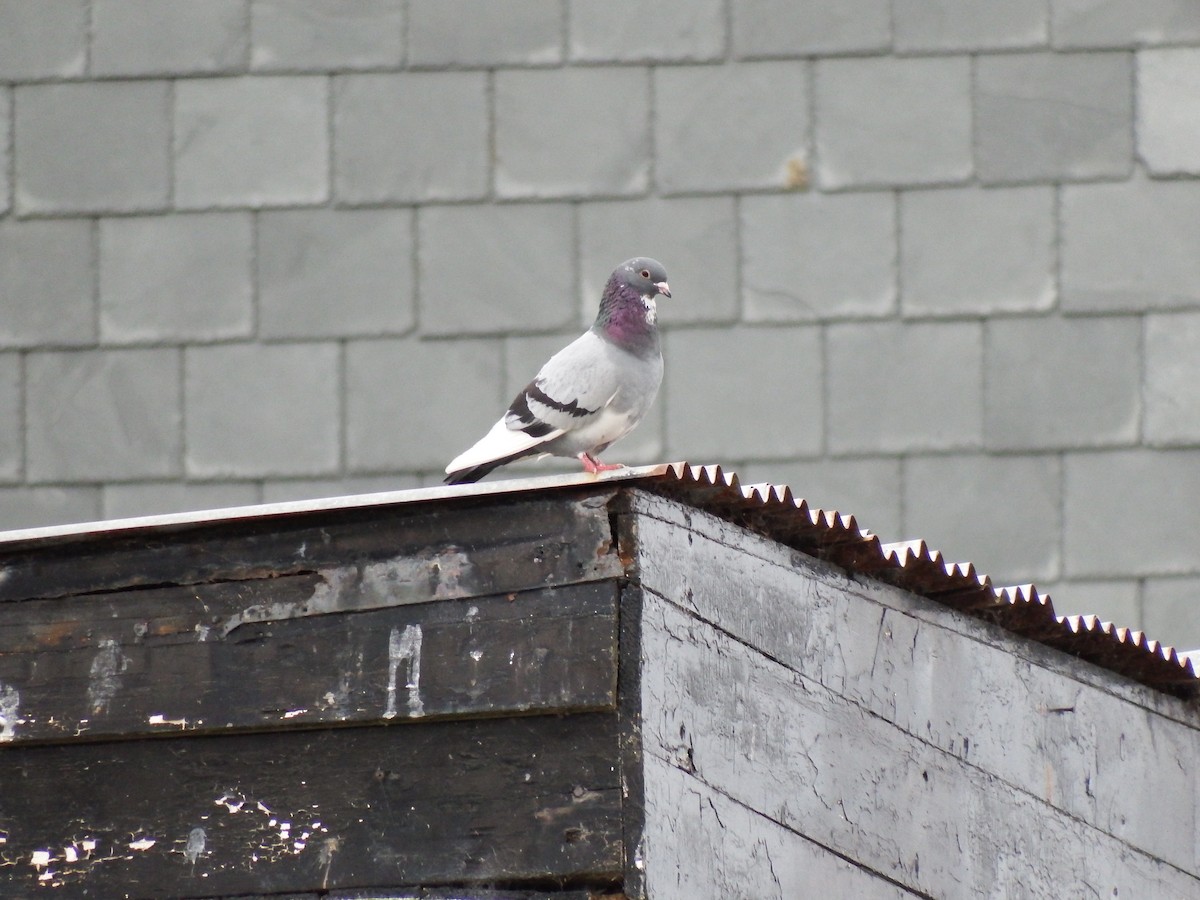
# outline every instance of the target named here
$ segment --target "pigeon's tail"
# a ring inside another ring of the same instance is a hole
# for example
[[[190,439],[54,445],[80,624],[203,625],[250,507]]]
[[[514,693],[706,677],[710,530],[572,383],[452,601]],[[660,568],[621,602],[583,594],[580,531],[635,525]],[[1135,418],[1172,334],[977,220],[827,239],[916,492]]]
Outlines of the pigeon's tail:
[[[444,484],[451,485],[473,483],[481,479],[499,467],[532,454],[528,450],[489,462],[460,469],[449,472],[444,480]]]

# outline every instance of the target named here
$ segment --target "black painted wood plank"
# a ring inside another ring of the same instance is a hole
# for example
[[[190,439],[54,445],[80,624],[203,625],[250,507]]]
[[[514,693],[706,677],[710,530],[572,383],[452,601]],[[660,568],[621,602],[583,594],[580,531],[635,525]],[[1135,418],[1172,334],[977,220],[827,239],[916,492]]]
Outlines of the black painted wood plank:
[[[100,535],[0,551],[0,602],[98,593],[139,586],[178,585],[278,577],[355,566],[363,579],[391,580],[393,589],[405,589],[412,602],[450,596],[480,595],[613,576],[618,570],[607,513],[608,491],[584,496],[560,495],[553,498],[493,504],[417,504],[303,514],[257,520],[178,526],[129,535]]]
[[[551,878],[578,885],[619,883],[622,865],[620,785],[617,770],[617,722],[613,712],[285,732],[14,748],[5,751],[0,769],[0,896],[25,896],[52,884],[54,897],[160,898],[294,892],[408,884],[539,885]]]
[[[75,598],[24,602],[15,607],[21,621],[0,625],[0,683],[15,693],[0,759],[13,744],[180,732],[266,729],[404,718],[489,715],[544,710],[612,709],[616,703],[617,653],[617,582],[609,580],[486,597],[441,601],[337,614],[338,605],[328,602],[317,611],[307,599],[325,583],[310,575],[265,580],[145,590],[97,597],[90,605]],[[253,617],[232,611],[258,608]]]

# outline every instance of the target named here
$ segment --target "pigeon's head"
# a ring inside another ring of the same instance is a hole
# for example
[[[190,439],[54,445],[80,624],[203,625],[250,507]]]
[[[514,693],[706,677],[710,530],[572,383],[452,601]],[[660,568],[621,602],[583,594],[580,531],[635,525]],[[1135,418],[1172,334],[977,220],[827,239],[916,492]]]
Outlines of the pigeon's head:
[[[652,298],[658,295],[671,296],[666,273],[661,263],[651,258],[638,257],[628,260],[620,265],[612,275],[618,281],[637,290],[641,297]]]

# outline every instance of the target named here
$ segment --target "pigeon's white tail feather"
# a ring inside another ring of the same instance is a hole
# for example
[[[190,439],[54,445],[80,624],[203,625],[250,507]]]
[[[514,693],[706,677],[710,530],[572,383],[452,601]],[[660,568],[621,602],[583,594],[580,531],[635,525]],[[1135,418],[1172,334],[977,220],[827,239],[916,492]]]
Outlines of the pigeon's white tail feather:
[[[555,429],[540,437],[533,437],[522,431],[510,430],[506,425],[505,420],[501,418],[484,437],[449,463],[444,471],[448,474],[458,472],[499,460],[535,452],[535,448],[564,434],[561,429]]]

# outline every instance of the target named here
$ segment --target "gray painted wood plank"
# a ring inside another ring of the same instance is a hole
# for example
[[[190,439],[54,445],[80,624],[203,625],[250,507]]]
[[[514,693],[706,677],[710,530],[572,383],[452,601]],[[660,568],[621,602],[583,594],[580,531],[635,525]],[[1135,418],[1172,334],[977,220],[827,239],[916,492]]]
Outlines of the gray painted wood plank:
[[[1131,701],[1125,692],[1112,692],[1064,673],[1060,665],[1039,665],[1034,654],[1014,654],[1011,645],[1021,639],[996,634],[1000,630],[890,587],[855,579],[791,550],[694,511],[673,509],[653,498],[654,515],[637,516],[637,569],[643,585],[850,701],[863,710],[1057,808],[1185,870],[1200,873],[1200,852],[1196,839],[1196,799],[1200,794],[1200,728]],[[1136,685],[1141,696],[1155,693]],[[1092,667],[1073,660],[1075,669]],[[1041,656],[1062,656],[1046,649]]]
[[[1200,879],[1072,817],[892,725],[816,683],[775,662],[655,595],[646,593],[644,609],[643,733],[646,753],[685,770],[751,808],[822,845],[837,849],[860,864],[915,891],[935,896],[989,895],[999,885],[1019,886],[1026,896],[1056,896],[1064,884],[1077,885],[1082,896],[1190,896],[1200,891]],[[737,602],[740,596],[736,583],[727,587],[726,602]]]
[[[724,795],[680,769],[654,757],[646,757],[646,834],[642,850],[649,897],[653,900],[694,900],[701,897],[771,900],[817,897],[830,900],[911,900],[918,896],[848,861]]]

